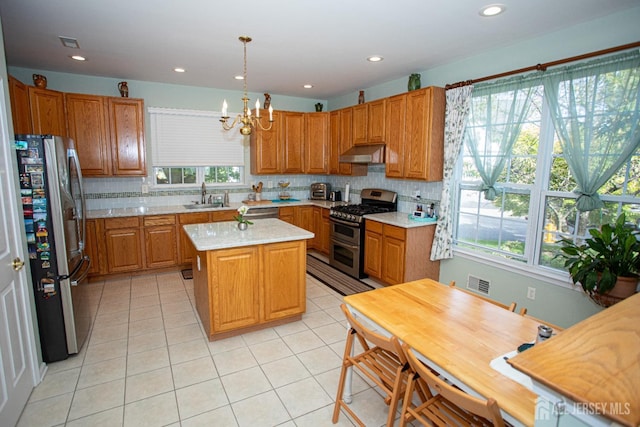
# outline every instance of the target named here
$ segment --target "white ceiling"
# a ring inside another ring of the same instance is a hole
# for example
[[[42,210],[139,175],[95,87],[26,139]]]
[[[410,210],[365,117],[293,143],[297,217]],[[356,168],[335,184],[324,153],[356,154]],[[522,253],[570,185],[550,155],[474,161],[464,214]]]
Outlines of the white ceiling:
[[[242,73],[242,45],[237,36],[248,35],[254,39],[247,47],[249,91],[318,99],[328,99],[405,76],[473,55],[479,51],[499,47],[637,6],[639,0],[498,0],[508,8],[503,14],[490,18],[479,17],[479,9],[494,0],[249,0],[224,2],[216,0],[0,0],[0,11],[8,66],[13,66],[130,80],[138,80],[235,90],[242,90],[242,83],[232,77]],[[77,38],[80,50],[64,48],[57,36]],[[365,58],[375,54],[385,57],[381,63],[368,63]],[[69,56],[78,52],[88,58],[85,62],[72,61]],[[180,75],[172,70],[181,66],[188,71]],[[315,85],[311,90],[301,88],[306,82]]]

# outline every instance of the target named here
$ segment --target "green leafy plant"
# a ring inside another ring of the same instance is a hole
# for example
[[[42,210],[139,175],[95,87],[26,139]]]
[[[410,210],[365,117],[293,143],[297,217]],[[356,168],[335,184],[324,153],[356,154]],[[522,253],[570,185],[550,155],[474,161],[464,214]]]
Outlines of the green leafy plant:
[[[562,245],[560,256],[565,259],[564,265],[568,270],[574,284],[580,284],[585,292],[589,294],[604,294],[610,291],[615,286],[618,277],[639,277],[640,269],[640,241],[637,237],[639,233],[634,227],[625,226],[625,215],[623,212],[613,225],[605,223],[600,230],[594,229],[588,230],[591,236],[579,245],[569,239],[564,238],[560,241]]]

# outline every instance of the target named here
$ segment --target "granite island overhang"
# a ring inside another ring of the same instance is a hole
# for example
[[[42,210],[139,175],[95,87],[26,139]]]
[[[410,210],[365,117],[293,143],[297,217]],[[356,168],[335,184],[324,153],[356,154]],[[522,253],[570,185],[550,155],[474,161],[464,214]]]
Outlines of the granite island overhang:
[[[246,230],[239,230],[235,221],[187,225],[183,228],[196,250],[193,265],[194,295],[198,314],[210,340],[220,339],[247,332],[299,320],[306,309],[306,241],[314,237],[313,233],[277,219],[256,219]]]

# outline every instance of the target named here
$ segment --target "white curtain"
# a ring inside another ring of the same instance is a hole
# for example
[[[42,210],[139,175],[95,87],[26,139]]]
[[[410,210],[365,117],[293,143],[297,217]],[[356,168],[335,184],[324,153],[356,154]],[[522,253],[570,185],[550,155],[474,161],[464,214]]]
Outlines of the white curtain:
[[[454,168],[462,147],[465,125],[468,114],[473,86],[469,85],[453,89],[447,90],[446,95],[445,129],[444,142],[444,166],[441,197],[438,221],[436,225],[435,235],[430,258],[432,261],[453,258],[453,245],[452,190]]]

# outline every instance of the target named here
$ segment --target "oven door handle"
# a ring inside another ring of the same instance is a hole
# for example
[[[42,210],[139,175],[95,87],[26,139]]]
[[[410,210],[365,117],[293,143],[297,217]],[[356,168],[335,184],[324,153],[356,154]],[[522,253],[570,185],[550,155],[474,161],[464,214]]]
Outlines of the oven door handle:
[[[330,217],[330,220],[337,223],[353,228],[360,228],[360,225],[357,223],[346,221],[334,217]]]
[[[350,249],[355,250],[359,249],[360,246],[358,245],[352,245],[344,242],[340,240],[335,239],[331,239],[331,241],[332,243],[340,246],[349,248]]]

